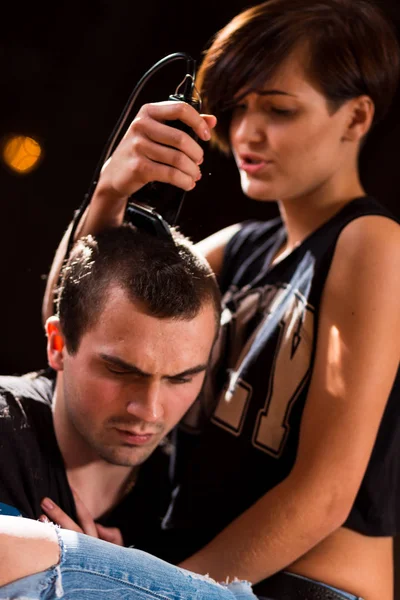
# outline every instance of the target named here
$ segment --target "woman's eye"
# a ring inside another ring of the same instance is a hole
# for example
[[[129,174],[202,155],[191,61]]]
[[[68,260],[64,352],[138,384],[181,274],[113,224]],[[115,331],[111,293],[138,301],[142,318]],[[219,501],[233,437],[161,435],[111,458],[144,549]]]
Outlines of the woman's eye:
[[[242,111],[246,109],[246,106],[243,102],[242,104],[238,104],[234,105],[232,109],[232,113],[242,112]]]
[[[271,107],[271,112],[277,115],[282,116],[290,116],[294,115],[294,111],[293,110],[277,108],[275,107]]]

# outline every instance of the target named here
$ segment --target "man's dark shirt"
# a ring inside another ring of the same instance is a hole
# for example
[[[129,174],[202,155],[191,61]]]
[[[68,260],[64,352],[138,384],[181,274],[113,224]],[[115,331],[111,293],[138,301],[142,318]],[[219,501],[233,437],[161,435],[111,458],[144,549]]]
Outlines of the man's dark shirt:
[[[50,370],[17,377],[0,375],[0,514],[19,515],[37,520],[43,513],[40,504],[45,495],[50,498],[76,522],[77,518],[74,501],[67,477],[63,458],[58,447],[54,430],[51,406],[55,382],[55,371]],[[98,520],[102,525],[120,528],[125,544],[157,553],[157,541],[161,520],[169,499],[168,466],[169,457],[160,446],[140,469],[140,475],[134,487],[115,508]]]

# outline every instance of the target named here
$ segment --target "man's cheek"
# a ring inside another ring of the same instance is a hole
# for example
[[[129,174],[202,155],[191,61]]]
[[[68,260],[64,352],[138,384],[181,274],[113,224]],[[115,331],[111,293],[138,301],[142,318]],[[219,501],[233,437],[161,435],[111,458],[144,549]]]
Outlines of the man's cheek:
[[[83,401],[86,406],[92,410],[97,408],[100,411],[102,407],[113,406],[118,406],[119,403],[123,402],[123,391],[118,383],[105,378],[90,381],[90,385],[86,385],[83,389]]]
[[[174,424],[178,422],[192,405],[200,393],[202,386],[204,380],[194,383],[190,386],[188,388],[182,396],[177,399],[176,408],[174,412],[174,418],[175,422]]]

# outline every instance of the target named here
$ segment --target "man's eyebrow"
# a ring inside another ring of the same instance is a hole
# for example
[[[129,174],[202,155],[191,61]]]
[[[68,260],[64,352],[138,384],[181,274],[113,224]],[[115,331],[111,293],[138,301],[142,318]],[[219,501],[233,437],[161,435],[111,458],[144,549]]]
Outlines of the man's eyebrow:
[[[105,361],[130,373],[138,375],[142,377],[148,378],[152,376],[152,373],[145,372],[133,364],[127,362],[117,357],[103,353],[100,353],[99,355],[101,359]],[[163,376],[168,379],[176,379],[193,375],[200,373],[206,370],[209,364],[205,363],[188,369],[182,372],[176,374]]]
[[[166,376],[169,379],[174,379],[181,378],[197,374],[203,372],[207,369],[208,364],[201,364],[197,366],[186,370],[180,373],[172,375]]]
[[[104,353],[100,353],[99,356],[100,358],[108,363],[120,368],[126,371],[145,377],[149,377],[152,375],[143,371],[133,364],[125,361],[116,356],[110,355]]]

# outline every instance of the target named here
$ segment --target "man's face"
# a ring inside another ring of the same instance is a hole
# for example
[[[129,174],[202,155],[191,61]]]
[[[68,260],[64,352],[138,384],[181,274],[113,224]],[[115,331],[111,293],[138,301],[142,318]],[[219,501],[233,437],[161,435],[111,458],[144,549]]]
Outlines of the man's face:
[[[132,303],[123,290],[114,286],[110,292],[101,315],[96,324],[82,336],[77,352],[73,356],[63,347],[57,394],[61,396],[56,402],[62,401],[63,427],[68,429],[69,446],[76,444],[80,459],[95,460],[99,457],[112,464],[134,466],[144,462],[166,434],[174,427],[197,397],[202,386],[209,357],[216,331],[214,307],[211,302],[206,304],[195,318],[189,320],[156,318],[147,314],[139,303]]]

